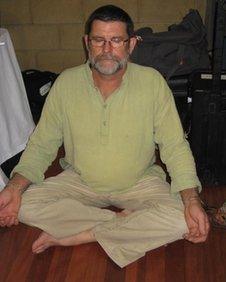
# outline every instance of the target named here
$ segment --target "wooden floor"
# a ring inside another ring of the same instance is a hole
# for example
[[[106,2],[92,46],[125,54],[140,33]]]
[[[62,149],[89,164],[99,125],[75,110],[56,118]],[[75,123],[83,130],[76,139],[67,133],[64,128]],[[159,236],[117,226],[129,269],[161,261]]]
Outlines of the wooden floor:
[[[0,228],[0,282],[19,282],[23,281],[32,282],[42,282],[46,281],[51,282],[92,282],[184,282],[226,282],[226,230],[212,229],[206,243],[198,244],[193,244],[183,240],[178,241],[170,244],[166,247],[161,247],[155,250],[148,252],[146,256],[135,262],[121,270],[115,263],[110,260],[100,246],[96,243],[92,243],[74,247],[52,247],[42,254],[36,255],[32,254],[31,249],[32,242],[36,239],[40,232],[39,230],[21,224],[11,228]],[[221,187],[213,188],[209,187],[204,189],[201,197],[211,205],[220,206],[226,199],[226,187]]]

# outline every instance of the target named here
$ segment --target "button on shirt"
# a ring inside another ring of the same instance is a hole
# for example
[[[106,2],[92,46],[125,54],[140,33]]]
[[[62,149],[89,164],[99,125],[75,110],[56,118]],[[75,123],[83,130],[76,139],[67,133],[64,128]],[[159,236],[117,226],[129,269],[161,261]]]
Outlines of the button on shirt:
[[[58,77],[47,98],[40,121],[24,153],[20,162],[14,170],[34,182],[39,182],[43,180],[44,172],[55,157],[59,146],[63,143],[65,148],[65,157],[61,162],[63,168],[70,167],[80,175],[81,180],[98,192],[119,192],[127,190],[143,177],[148,174],[155,175],[162,175],[162,169],[154,165],[155,159],[155,147],[157,142],[161,152],[161,158],[166,164],[172,180],[171,189],[172,193],[188,188],[200,186],[196,173],[193,157],[188,144],[185,138],[177,112],[172,94],[165,81],[159,73],[153,69],[129,63],[120,86],[104,101],[99,90],[95,87],[89,63],[66,70]]]

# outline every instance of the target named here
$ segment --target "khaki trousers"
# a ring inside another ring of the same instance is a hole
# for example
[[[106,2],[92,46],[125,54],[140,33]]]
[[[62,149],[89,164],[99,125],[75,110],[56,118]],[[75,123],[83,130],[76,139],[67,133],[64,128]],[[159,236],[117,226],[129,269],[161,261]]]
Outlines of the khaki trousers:
[[[27,191],[23,194],[21,208],[19,214],[19,220],[26,224],[37,227],[57,238],[67,237],[89,229],[93,230],[95,237],[98,242],[113,261],[121,267],[123,267],[145,255],[147,251],[182,238],[182,236],[187,230],[183,212],[183,205],[180,199],[172,197],[169,193],[169,184],[157,177],[148,176],[138,182],[136,185],[126,192],[108,193],[96,193],[89,187],[82,182],[77,174],[71,170],[66,170],[59,175],[46,179],[41,185],[31,185]],[[111,205],[123,209],[134,211],[126,217],[117,217],[114,212],[103,208]]]

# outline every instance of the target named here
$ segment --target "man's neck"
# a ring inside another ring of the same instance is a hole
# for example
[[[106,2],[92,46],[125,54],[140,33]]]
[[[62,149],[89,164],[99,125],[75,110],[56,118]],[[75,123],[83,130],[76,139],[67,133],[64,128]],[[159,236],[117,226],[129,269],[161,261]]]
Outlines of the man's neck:
[[[95,86],[99,89],[101,94],[102,94],[104,100],[105,100],[118,88],[119,88],[122,82],[122,79],[124,74],[126,70],[126,68],[119,70],[118,72],[112,75],[106,75],[100,74],[97,70],[93,69],[92,70],[92,74]]]

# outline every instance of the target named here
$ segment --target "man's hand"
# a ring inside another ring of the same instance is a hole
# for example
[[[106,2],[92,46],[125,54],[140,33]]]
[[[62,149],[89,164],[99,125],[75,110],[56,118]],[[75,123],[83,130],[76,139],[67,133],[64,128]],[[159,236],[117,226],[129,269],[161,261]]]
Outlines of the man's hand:
[[[195,189],[188,189],[181,192],[182,199],[185,207],[184,214],[185,214],[185,218],[189,231],[188,233],[184,235],[184,238],[194,243],[204,242],[207,238],[210,226],[209,223],[208,217],[203,208],[202,207],[201,202]]]
[[[18,190],[11,187],[6,187],[0,194],[0,226],[4,227],[5,226],[9,227],[13,225],[17,225],[18,223],[18,214],[21,202],[21,192]]]
[[[5,226],[9,227],[13,225],[17,225],[18,223],[18,213],[20,208],[21,202],[21,196],[22,194],[31,183],[32,182],[27,179],[19,174],[15,174],[12,179],[8,182],[5,188],[5,189],[0,192],[0,226],[4,227]]]

